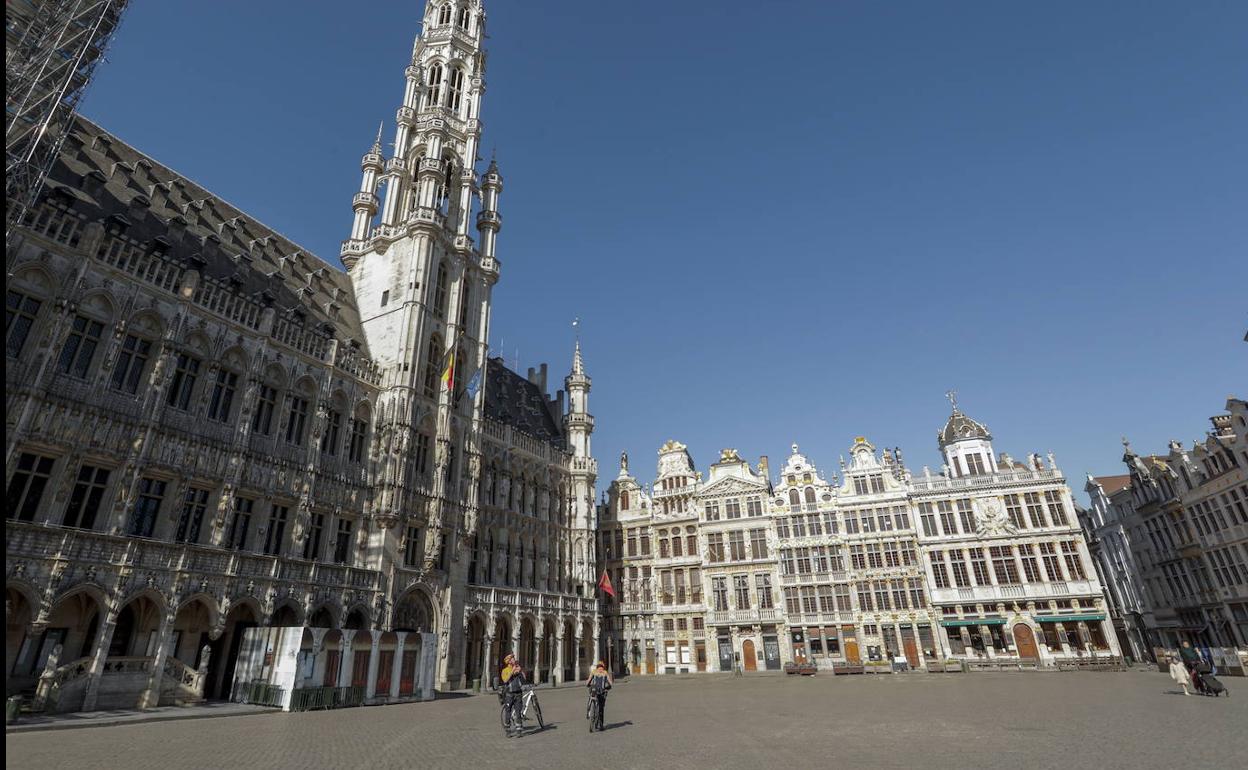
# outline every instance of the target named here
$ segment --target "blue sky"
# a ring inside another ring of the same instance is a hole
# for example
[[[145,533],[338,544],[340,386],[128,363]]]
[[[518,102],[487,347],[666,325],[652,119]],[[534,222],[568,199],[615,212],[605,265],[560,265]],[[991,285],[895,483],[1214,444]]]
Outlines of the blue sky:
[[[624,448],[642,480],[653,478],[655,451],[669,437],[687,443],[701,469],[725,446],[781,460],[792,442],[828,471],[857,435],[904,450],[911,468],[940,464],[934,437],[949,413],[944,391],[957,388],[963,410],[990,425],[1000,452],[1054,451],[1082,500],[1082,473],[1119,474],[1122,434],[1140,451],[1164,451],[1166,440],[1199,438],[1228,395],[1248,396],[1248,105],[1247,4],[1235,1],[1178,3],[831,2],[495,0],[488,2],[490,42],[484,149],[495,147],[506,182],[492,343],[524,369],[546,360],[560,373],[571,362],[571,318],[581,316],[604,489]],[[348,231],[360,160],[382,119],[390,138],[421,2],[133,2],[83,111],[123,138],[332,262]]]

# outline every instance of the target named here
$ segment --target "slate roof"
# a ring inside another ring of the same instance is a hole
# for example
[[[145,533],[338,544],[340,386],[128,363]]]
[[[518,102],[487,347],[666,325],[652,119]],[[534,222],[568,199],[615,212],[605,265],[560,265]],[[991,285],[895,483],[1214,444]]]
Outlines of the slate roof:
[[[485,382],[484,414],[486,418],[508,425],[519,431],[542,441],[554,444],[562,448],[565,444],[562,426],[562,417],[558,412],[557,403],[550,400],[537,385],[505,366],[501,358],[488,359]]]
[[[48,180],[48,194],[63,194],[75,200],[74,208],[97,208],[96,219],[119,215],[128,225],[124,234],[142,243],[159,237],[172,244],[166,255],[174,260],[196,264],[202,275],[233,282],[241,293],[274,306],[279,315],[303,312],[307,326],[322,326],[325,332],[347,341],[355,341],[366,356],[367,347],[350,277],[340,268],[330,264],[200,186],[134,148],[86,118],[78,115]]]

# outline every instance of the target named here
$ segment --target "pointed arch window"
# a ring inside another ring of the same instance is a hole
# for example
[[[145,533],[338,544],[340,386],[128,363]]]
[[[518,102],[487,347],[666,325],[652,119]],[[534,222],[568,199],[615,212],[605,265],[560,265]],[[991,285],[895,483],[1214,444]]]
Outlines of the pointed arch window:
[[[442,64],[435,63],[430,67],[427,84],[428,89],[427,106],[436,106],[441,103],[442,89],[442,85],[444,74]]]
[[[447,313],[448,291],[449,279],[447,265],[444,261],[439,266],[435,284],[434,308],[437,314],[440,318],[445,318]]]
[[[452,391],[450,395],[452,407],[454,407],[458,404],[458,400],[464,391],[464,385],[460,383],[465,382],[464,376],[468,371],[468,363],[464,347],[460,346],[456,350],[452,375],[452,380],[450,384]],[[468,400],[465,404],[470,404],[472,400]]]
[[[437,385],[440,372],[441,353],[442,349],[441,339],[436,335],[432,335],[427,348],[423,386],[424,395],[429,398],[437,398]]]
[[[461,288],[459,297],[458,322],[460,333],[467,333],[467,325],[470,294],[469,282],[466,278],[461,281]]]
[[[439,8],[437,21],[438,25],[443,25],[451,23],[452,13],[452,4],[448,2]]]
[[[471,18],[469,8],[465,7],[460,9],[458,17],[458,24],[459,28],[466,31],[469,30]]]
[[[455,179],[455,166],[453,158],[449,157],[444,157],[442,162],[443,172],[443,177],[439,185],[436,199],[442,213],[445,214],[449,213],[449,207]]]
[[[453,67],[450,71],[448,83],[448,92],[449,94],[448,107],[453,111],[459,112],[461,106],[465,79],[465,74],[462,68],[458,67]]]

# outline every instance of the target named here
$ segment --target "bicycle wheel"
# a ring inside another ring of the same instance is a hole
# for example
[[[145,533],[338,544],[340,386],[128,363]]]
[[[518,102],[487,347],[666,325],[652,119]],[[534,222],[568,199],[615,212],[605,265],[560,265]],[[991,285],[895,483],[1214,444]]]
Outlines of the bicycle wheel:
[[[545,725],[540,705],[535,695],[532,702],[534,713],[538,726],[539,730],[544,730]]]
[[[510,728],[510,709],[508,705],[503,705],[501,708],[500,718],[502,726],[505,732],[509,732]]]

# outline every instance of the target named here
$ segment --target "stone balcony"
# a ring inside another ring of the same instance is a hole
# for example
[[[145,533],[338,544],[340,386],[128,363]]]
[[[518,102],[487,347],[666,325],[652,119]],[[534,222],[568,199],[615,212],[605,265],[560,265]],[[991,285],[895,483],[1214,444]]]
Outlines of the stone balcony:
[[[231,550],[205,545],[185,544],[46,525],[7,521],[6,526],[6,558],[9,576],[20,576],[33,583],[39,583],[38,572],[45,571],[54,574],[61,570],[63,588],[67,589],[80,577],[89,578],[107,571],[143,574],[153,586],[165,591],[174,590],[181,578],[198,577],[238,578],[271,585],[292,584],[330,589],[372,592],[381,589],[381,573],[368,569]]]
[[[719,625],[741,623],[776,622],[780,620],[780,611],[776,609],[756,609],[717,611],[711,613],[711,623]]]
[[[598,611],[597,599],[589,597],[582,597],[561,593],[519,588],[471,586],[468,591],[468,602],[484,609],[518,609],[540,615],[551,613],[561,614],[578,613],[592,618]]]
[[[1077,580],[1045,583],[1032,583],[1012,585],[966,587],[967,588],[937,588],[930,591],[933,603],[977,602],[1005,602],[1026,601],[1071,596],[1099,595],[1100,592],[1091,581]]]
[[[1001,486],[1020,483],[1057,482],[1064,482],[1064,476],[1060,471],[1052,469],[1040,469],[1038,470],[1025,470],[980,474],[955,478],[948,478],[941,476],[924,477],[916,476],[911,481],[911,487],[916,492],[966,489],[975,487],[994,486]]]
[[[816,612],[814,613],[786,613],[786,621],[790,626],[809,625],[820,625],[853,624],[857,622],[854,612]]]
[[[831,571],[829,572],[816,572],[796,574],[785,574],[781,576],[781,583],[785,585],[814,584],[833,582],[845,582],[849,580],[849,573],[842,571]]]

